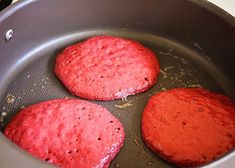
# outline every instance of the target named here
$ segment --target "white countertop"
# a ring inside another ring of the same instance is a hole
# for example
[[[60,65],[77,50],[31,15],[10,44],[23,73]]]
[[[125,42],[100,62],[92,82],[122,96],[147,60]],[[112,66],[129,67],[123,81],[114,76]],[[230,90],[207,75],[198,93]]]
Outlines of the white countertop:
[[[235,17],[235,0],[207,0],[210,2],[218,6],[226,11]]]

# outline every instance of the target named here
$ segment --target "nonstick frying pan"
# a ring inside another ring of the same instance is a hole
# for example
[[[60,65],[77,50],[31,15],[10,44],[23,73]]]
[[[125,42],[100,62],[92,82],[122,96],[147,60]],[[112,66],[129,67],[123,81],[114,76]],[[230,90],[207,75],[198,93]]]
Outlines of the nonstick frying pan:
[[[162,90],[178,87],[203,87],[226,95],[235,100],[235,73],[234,69],[235,57],[235,19],[229,14],[209,3],[201,0],[144,0],[140,1],[132,0],[85,0],[26,0],[16,4],[1,12],[0,17],[0,90],[1,126],[2,131],[12,116],[21,108],[42,101],[56,98],[73,97],[62,85],[52,72],[56,55],[68,45],[78,42],[95,35],[108,35],[119,36],[136,40],[154,51],[158,56],[161,66],[161,72],[156,85],[147,91],[133,96],[129,96],[126,100],[104,101],[92,101],[105,107],[122,122],[125,128],[126,136],[125,144],[121,151],[111,164],[111,168],[153,168],[157,167],[166,168],[174,167],[149,150],[142,141],[140,129],[141,114],[149,98],[154,94]],[[8,140],[0,132],[0,168],[14,168],[18,167],[27,168],[43,168],[51,166],[31,156]],[[231,151],[229,154],[207,165],[209,167],[233,167],[235,163],[235,152]]]

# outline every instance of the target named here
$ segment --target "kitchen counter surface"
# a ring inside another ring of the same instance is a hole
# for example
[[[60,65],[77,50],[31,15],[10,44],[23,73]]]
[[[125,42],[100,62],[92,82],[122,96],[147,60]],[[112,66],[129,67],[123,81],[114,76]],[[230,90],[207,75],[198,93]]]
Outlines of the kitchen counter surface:
[[[226,11],[235,17],[235,0],[207,0],[210,2],[218,6]]]

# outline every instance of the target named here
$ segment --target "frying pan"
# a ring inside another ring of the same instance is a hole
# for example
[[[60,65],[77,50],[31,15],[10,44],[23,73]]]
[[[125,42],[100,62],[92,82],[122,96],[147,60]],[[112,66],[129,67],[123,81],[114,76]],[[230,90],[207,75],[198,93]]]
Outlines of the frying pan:
[[[174,167],[149,150],[142,141],[140,130],[141,114],[149,98],[154,94],[162,90],[178,87],[202,87],[224,94],[235,100],[235,76],[234,65],[235,59],[234,55],[235,41],[235,19],[229,14],[209,3],[201,0],[146,0],[142,1],[130,0],[85,0],[27,0],[15,4],[2,12],[0,16],[0,98],[1,118],[1,129],[2,131],[13,115],[23,107],[42,101],[56,98],[73,97],[61,84],[53,72],[54,61],[57,54],[62,51],[65,47],[95,35],[110,35],[133,39],[139,41],[147,47],[152,49],[158,56],[161,66],[161,72],[156,85],[147,91],[134,96],[130,96],[125,100],[103,101],[91,101],[105,107],[122,122],[125,128],[126,136],[124,147],[111,164],[110,167],[133,168],[153,168],[157,167],[166,168]],[[0,168],[14,168],[18,167],[27,168],[31,167],[38,168],[53,167],[33,157],[8,140],[0,132]],[[231,151],[229,154],[205,166],[210,167],[233,167],[235,163],[235,152]]]

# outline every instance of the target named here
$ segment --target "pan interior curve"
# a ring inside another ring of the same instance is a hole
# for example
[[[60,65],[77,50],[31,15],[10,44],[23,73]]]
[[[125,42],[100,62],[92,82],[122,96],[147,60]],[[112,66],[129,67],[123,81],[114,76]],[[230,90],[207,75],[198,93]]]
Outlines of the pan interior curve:
[[[161,69],[158,81],[154,86],[147,91],[133,96],[128,96],[125,100],[103,101],[92,101],[105,107],[122,122],[125,128],[126,136],[125,144],[121,151],[112,163],[110,167],[159,167],[166,168],[174,166],[164,161],[146,147],[143,143],[141,136],[141,131],[140,126],[142,112],[149,98],[156,93],[167,89],[179,87],[203,87],[213,91],[225,94],[235,99],[234,85],[224,73],[211,62],[211,56],[206,56],[201,52],[196,51],[168,38],[136,31],[128,31],[124,29],[98,29],[94,30],[86,30],[64,35],[53,39],[33,48],[27,53],[23,55],[21,60],[12,68],[14,73],[6,74],[5,80],[0,87],[8,88],[0,95],[1,101],[1,115],[1,131],[16,112],[27,106],[38,102],[57,98],[74,97],[66,90],[55,76],[53,71],[55,58],[66,46],[78,42],[95,35],[110,35],[119,36],[136,40],[140,42],[145,46],[153,50],[157,55],[160,62]]]

